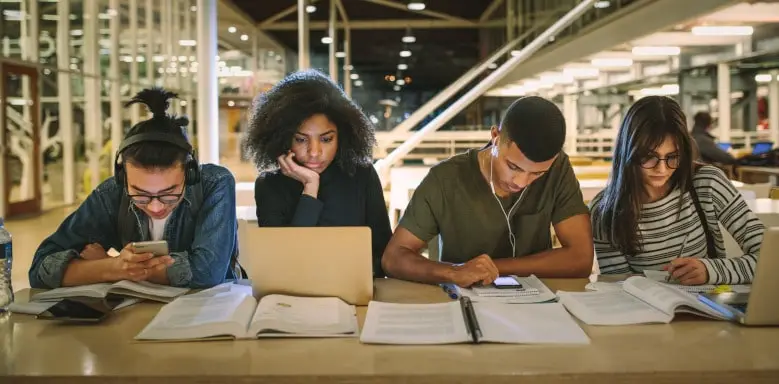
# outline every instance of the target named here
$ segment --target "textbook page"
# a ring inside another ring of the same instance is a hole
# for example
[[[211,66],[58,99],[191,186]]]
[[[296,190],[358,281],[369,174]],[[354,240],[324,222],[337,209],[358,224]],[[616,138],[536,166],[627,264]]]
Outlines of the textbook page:
[[[406,344],[410,345],[470,343],[472,339],[466,327],[466,322],[459,301],[433,304],[400,304],[371,301],[368,306],[368,310],[360,339],[361,343],[388,344]]]
[[[474,307],[479,326],[482,332],[481,342],[535,344],[589,344],[589,338],[560,303],[513,305],[508,305],[496,303],[476,303]]]
[[[247,337],[247,326],[255,310],[256,302],[252,296],[241,293],[226,292],[210,296],[183,296],[164,306],[149,324],[136,336],[136,340],[192,340],[218,337],[241,338]]]
[[[661,311],[671,316],[676,312],[683,312],[695,314],[716,319],[724,320],[726,317],[698,300],[695,295],[667,286],[644,277],[635,276],[627,279],[623,285],[623,289],[630,294],[655,307]]]
[[[47,301],[59,301],[60,299],[72,297],[81,297],[104,298],[106,297],[112,285],[108,283],[101,283],[97,284],[93,284],[71,287],[65,287],[57,288],[35,294],[29,300],[38,302]]]
[[[608,291],[582,292],[570,292],[558,291],[557,294],[561,302],[570,313],[588,325],[622,325],[652,323],[669,323],[673,318],[672,314],[667,314],[624,291],[606,290]]]
[[[337,336],[344,337],[357,335],[358,329],[355,307],[335,297],[298,297],[274,294],[263,297],[259,303],[249,326],[248,334],[260,337],[318,337]]]
[[[81,297],[104,298],[110,294],[114,294],[140,298],[162,302],[170,302],[175,298],[184,294],[190,290],[187,288],[180,288],[146,282],[135,282],[124,280],[112,284],[108,283],[93,284],[73,287],[63,287],[54,289],[37,294],[32,297],[30,301],[49,301],[72,297]]]
[[[154,301],[169,302],[178,297],[188,292],[188,288],[173,287],[166,285],[156,284],[144,281],[139,282],[135,282],[127,280],[123,280],[113,284],[109,291],[111,293],[148,299]]]

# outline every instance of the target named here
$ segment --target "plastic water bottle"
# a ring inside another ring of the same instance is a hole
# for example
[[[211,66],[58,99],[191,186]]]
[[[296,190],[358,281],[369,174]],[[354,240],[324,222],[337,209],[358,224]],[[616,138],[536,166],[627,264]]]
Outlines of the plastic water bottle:
[[[5,229],[3,218],[0,218],[0,312],[5,312],[13,301],[13,291],[11,281],[12,253],[12,238],[10,233]]]

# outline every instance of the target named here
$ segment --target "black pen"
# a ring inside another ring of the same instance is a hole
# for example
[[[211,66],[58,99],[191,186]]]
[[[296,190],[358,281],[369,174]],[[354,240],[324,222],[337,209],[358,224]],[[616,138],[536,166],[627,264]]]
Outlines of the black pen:
[[[472,328],[471,334],[473,343],[478,343],[482,336],[482,332],[477,318],[475,312],[472,301],[471,302],[470,298],[465,297],[466,301],[465,302],[466,313],[469,318],[470,327]]]

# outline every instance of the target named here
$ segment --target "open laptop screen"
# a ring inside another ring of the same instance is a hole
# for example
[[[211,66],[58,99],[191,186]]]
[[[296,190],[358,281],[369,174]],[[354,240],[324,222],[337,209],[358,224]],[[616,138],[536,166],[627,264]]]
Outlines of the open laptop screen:
[[[762,154],[768,152],[772,149],[773,143],[769,142],[759,142],[754,144],[752,153],[753,155],[757,155]]]

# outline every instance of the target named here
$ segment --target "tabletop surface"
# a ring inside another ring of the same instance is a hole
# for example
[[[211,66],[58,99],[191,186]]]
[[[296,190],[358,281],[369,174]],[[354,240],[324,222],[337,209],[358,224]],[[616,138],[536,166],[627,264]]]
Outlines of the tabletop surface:
[[[154,317],[161,304],[142,303],[115,312],[112,317],[98,325],[65,325],[15,313],[0,320],[0,375],[23,376],[36,382],[133,382],[196,383],[228,381],[232,383],[251,382],[403,382],[407,383],[466,382],[490,383],[515,382],[520,375],[548,383],[628,381],[654,383],[687,380],[712,382],[774,382],[779,376],[779,328],[749,328],[730,323],[681,316],[671,324],[609,327],[581,326],[591,339],[591,345],[504,345],[498,344],[423,346],[385,346],[361,344],[357,338],[323,339],[277,339],[164,343],[134,341],[133,337]],[[375,300],[402,303],[430,303],[450,300],[439,287],[385,279],[376,280]],[[553,290],[579,291],[583,289],[588,279],[546,279],[546,284]],[[367,307],[358,307],[358,316],[361,327]],[[19,292],[20,300],[29,297],[30,290]]]

